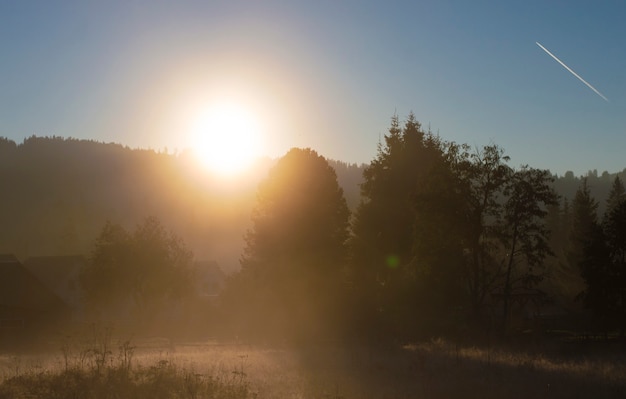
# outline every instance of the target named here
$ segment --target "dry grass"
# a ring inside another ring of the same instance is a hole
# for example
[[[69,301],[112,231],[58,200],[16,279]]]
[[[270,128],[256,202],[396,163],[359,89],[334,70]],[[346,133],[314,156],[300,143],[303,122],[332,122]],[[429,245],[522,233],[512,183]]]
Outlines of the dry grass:
[[[189,375],[210,376],[246,385],[248,397],[267,398],[464,398],[626,398],[626,367],[619,354],[608,351],[598,355],[568,356],[566,350],[554,355],[466,346],[461,347],[443,340],[439,340],[398,348],[381,348],[362,346],[317,345],[297,348],[272,348],[243,345],[222,345],[210,342],[171,345],[167,341],[143,340],[133,349],[132,362],[134,368],[148,369],[156,364],[175,365],[176,369]],[[7,378],[25,373],[62,372],[67,367],[65,358],[57,353],[45,355],[0,355],[0,376]],[[108,362],[119,364],[121,355],[112,353]],[[84,363],[89,367],[94,367],[94,363]]]

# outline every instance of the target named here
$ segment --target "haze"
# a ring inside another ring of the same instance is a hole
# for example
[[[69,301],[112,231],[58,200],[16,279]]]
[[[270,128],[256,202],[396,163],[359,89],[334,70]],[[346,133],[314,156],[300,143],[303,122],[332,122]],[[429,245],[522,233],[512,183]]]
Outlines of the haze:
[[[626,3],[526,2],[518,4],[449,2],[152,1],[0,2],[0,378],[0,399],[106,398],[457,398],[624,397],[626,378],[622,360],[626,345],[626,188],[625,137]]]

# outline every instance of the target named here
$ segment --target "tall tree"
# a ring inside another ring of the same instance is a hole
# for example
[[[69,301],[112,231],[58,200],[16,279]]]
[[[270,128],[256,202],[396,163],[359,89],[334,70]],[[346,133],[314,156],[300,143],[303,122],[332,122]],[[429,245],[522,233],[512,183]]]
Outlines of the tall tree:
[[[563,249],[566,247],[569,230],[564,229],[564,225],[567,223],[565,214],[564,214],[561,201],[558,202],[547,207],[547,214],[545,219],[546,227],[550,231],[549,241],[549,245],[554,254],[554,257],[551,263],[558,268],[564,261],[564,257],[565,255]]]
[[[572,268],[577,268],[583,258],[583,249],[590,238],[594,236],[595,227],[598,223],[598,202],[592,197],[590,189],[587,183],[587,178],[583,178],[576,192],[571,208],[571,227],[569,241],[570,239],[567,259]]]
[[[561,223],[560,224],[560,234],[559,247],[565,255],[568,249],[570,233],[572,227],[573,219],[570,201],[569,202],[568,198],[563,196],[563,198],[560,216]]]
[[[605,234],[600,224],[594,223],[589,230],[588,235],[580,252],[580,256],[578,265],[581,276],[584,280],[586,287],[577,297],[577,299],[582,299],[584,306],[591,311],[594,317],[594,326],[591,328],[599,328],[606,332],[610,325],[611,311],[611,304],[612,300],[610,276],[611,272],[611,262],[609,250]]]
[[[412,289],[411,265],[414,236],[415,214],[412,203],[413,196],[420,190],[421,182],[428,171],[442,156],[439,139],[428,132],[423,131],[420,124],[411,113],[402,127],[397,116],[392,117],[390,129],[384,138],[384,144],[379,145],[377,156],[364,171],[364,181],[361,187],[362,200],[357,209],[352,225],[353,235],[350,242],[351,254],[351,272],[358,304],[356,312],[361,319],[356,323],[364,327],[361,331],[382,333],[381,328],[401,328],[397,322],[409,320],[408,312],[411,308],[406,296]]]
[[[424,232],[417,237],[415,257],[422,270],[427,267],[454,271],[464,282],[473,318],[479,320],[485,303],[491,293],[500,292],[504,301],[504,308],[507,315],[511,295],[515,287],[522,284],[531,285],[539,279],[540,274],[537,270],[549,253],[548,232],[543,220],[547,213],[547,207],[556,203],[557,197],[551,187],[551,177],[548,172],[524,167],[516,171],[505,164],[508,160],[501,148],[491,145],[473,153],[467,152],[467,147],[449,145],[446,154],[448,171],[444,174],[430,173],[427,186],[428,190],[417,196],[416,209],[420,229]],[[451,269],[449,256],[455,258],[458,266]],[[441,252],[425,262],[424,254]],[[431,233],[439,231],[446,233],[435,235]],[[456,278],[449,275],[451,282]]]
[[[540,270],[546,257],[552,254],[549,244],[549,231],[545,224],[545,218],[548,214],[547,210],[549,206],[558,204],[558,196],[551,187],[552,177],[547,170],[540,170],[524,167],[512,174],[504,191],[506,197],[500,241],[507,250],[505,276],[503,288],[503,306],[505,329],[508,323],[511,296],[516,284],[524,288],[531,287],[543,278],[543,274]]]
[[[603,224],[604,233],[609,251],[610,271],[608,280],[612,298],[611,308],[614,309],[614,325],[619,328],[622,336],[626,333],[626,200],[621,198],[613,203]]]
[[[501,256],[503,250],[500,240],[503,236],[501,229],[504,209],[504,191],[513,171],[506,163],[509,159],[500,148],[494,145],[486,146],[472,153],[467,146],[449,145],[446,151],[447,179],[438,174],[429,174],[426,195],[417,195],[416,207],[420,229],[424,232],[417,242],[420,249],[415,255],[422,268],[429,266],[421,258],[429,249],[449,247],[454,240],[463,255],[458,259],[460,272],[470,308],[469,312],[475,319],[479,318],[484,303],[496,284],[500,282],[503,276],[503,266]],[[448,233],[439,240],[425,245],[420,243],[434,230],[442,229],[445,224],[452,234]],[[435,223],[423,223],[429,218],[433,219],[435,214],[439,220]]]
[[[231,280],[225,296],[226,306],[233,305],[230,310],[238,314],[240,320],[245,323],[248,329],[269,338],[309,338],[329,331],[341,315],[336,314],[341,307],[341,291],[345,284],[346,241],[348,237],[349,212],[335,173],[324,158],[312,150],[294,148],[279,160],[259,187],[257,194],[257,204],[252,216],[252,226],[245,236],[246,244],[241,261],[241,273]]]
[[[413,256],[411,266],[417,283],[411,298],[412,306],[416,314],[413,319],[419,320],[420,324],[436,330],[449,327],[451,323],[458,323],[458,309],[465,307],[469,299],[468,291],[472,284],[467,284],[470,277],[467,259],[467,248],[473,227],[470,222],[473,216],[471,206],[466,200],[471,189],[467,181],[456,171],[468,168],[467,147],[448,143],[442,146],[445,151],[445,160],[432,167],[421,185],[421,189],[414,197],[415,224],[414,231]]]
[[[613,209],[620,205],[620,203],[626,200],[626,190],[619,176],[616,176],[614,180],[606,202],[606,208],[605,215],[609,215]]]
[[[614,206],[605,216],[602,224],[595,223],[582,248],[582,255],[579,263],[581,274],[586,284],[586,288],[580,295],[585,306],[593,312],[595,327],[606,331],[618,327],[623,335],[626,330],[626,202],[622,201]]]
[[[583,246],[581,258],[579,262],[581,274],[585,281],[587,287],[580,295],[586,307],[591,310],[595,318],[596,326],[606,331],[612,328],[618,328],[623,336],[626,331],[626,200],[619,198],[619,184],[615,184],[612,194],[609,198],[609,203],[602,224],[595,223]]]
[[[467,284],[472,306],[472,312],[476,318],[481,310],[487,296],[493,289],[502,273],[502,264],[497,255],[500,250],[499,239],[503,236],[500,230],[503,210],[502,196],[513,171],[506,163],[511,159],[504,154],[504,150],[496,145],[488,145],[470,155],[470,162],[456,162],[460,167],[457,172],[468,187],[465,200],[469,208],[469,226],[467,239]]]

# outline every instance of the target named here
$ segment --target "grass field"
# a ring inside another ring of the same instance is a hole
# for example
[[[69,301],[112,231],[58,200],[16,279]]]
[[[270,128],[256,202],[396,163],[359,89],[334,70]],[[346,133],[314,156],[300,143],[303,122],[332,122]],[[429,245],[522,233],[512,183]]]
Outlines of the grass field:
[[[626,366],[621,345],[590,349],[578,344],[566,344],[520,352],[485,347],[459,346],[443,340],[436,340],[408,346],[383,348],[353,345],[313,345],[302,347],[269,347],[201,342],[171,345],[167,340],[144,340],[132,345],[127,341],[118,345],[112,338],[108,348],[97,347],[92,341],[91,349],[67,348],[50,353],[30,354],[4,354],[0,356],[0,397],[54,397],[65,398],[78,397],[111,398],[121,397],[206,398],[435,398],[626,398]],[[34,396],[32,392],[6,391],[19,383],[34,386],[40,385],[44,396]],[[89,396],[69,395],[81,384],[101,387],[98,392],[90,389]],[[54,393],[46,384],[59,375],[65,376],[54,383]],[[115,384],[131,389],[115,394]],[[68,378],[74,372],[70,385]]]

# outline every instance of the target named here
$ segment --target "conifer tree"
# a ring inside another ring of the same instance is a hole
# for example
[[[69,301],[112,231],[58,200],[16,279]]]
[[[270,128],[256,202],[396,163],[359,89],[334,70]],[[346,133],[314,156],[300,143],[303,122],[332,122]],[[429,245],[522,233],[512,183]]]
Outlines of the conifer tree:
[[[411,113],[401,127],[397,116],[392,117],[390,127],[384,143],[379,145],[377,156],[364,171],[364,182],[361,187],[362,200],[356,211],[352,226],[353,235],[350,241],[351,264],[351,275],[358,304],[355,311],[359,320],[356,324],[368,326],[368,331],[375,332],[384,329],[401,329],[401,324],[412,320],[412,303],[409,299],[414,290],[415,274],[412,270],[415,218],[413,198],[420,189],[423,179],[432,167],[442,156],[439,139],[429,132],[424,132],[420,124]]]
[[[569,236],[569,240],[568,261],[572,268],[577,268],[583,257],[582,251],[585,246],[594,233],[595,227],[598,223],[598,216],[597,212],[598,206],[598,202],[591,196],[591,192],[587,182],[587,178],[583,178],[573,200],[571,209],[572,217],[571,228]]]
[[[614,180],[606,202],[606,208],[605,215],[610,214],[613,209],[626,199],[626,190],[619,176],[616,176]]]
[[[312,150],[294,148],[278,161],[258,187],[257,203],[252,216],[252,226],[245,235],[246,244],[241,261],[242,271],[231,280],[224,295],[225,304],[239,319],[242,333],[256,334],[258,339],[312,339],[335,328],[340,321],[345,278],[346,243],[348,236],[349,211],[341,189],[338,184],[335,172],[325,159]]]

